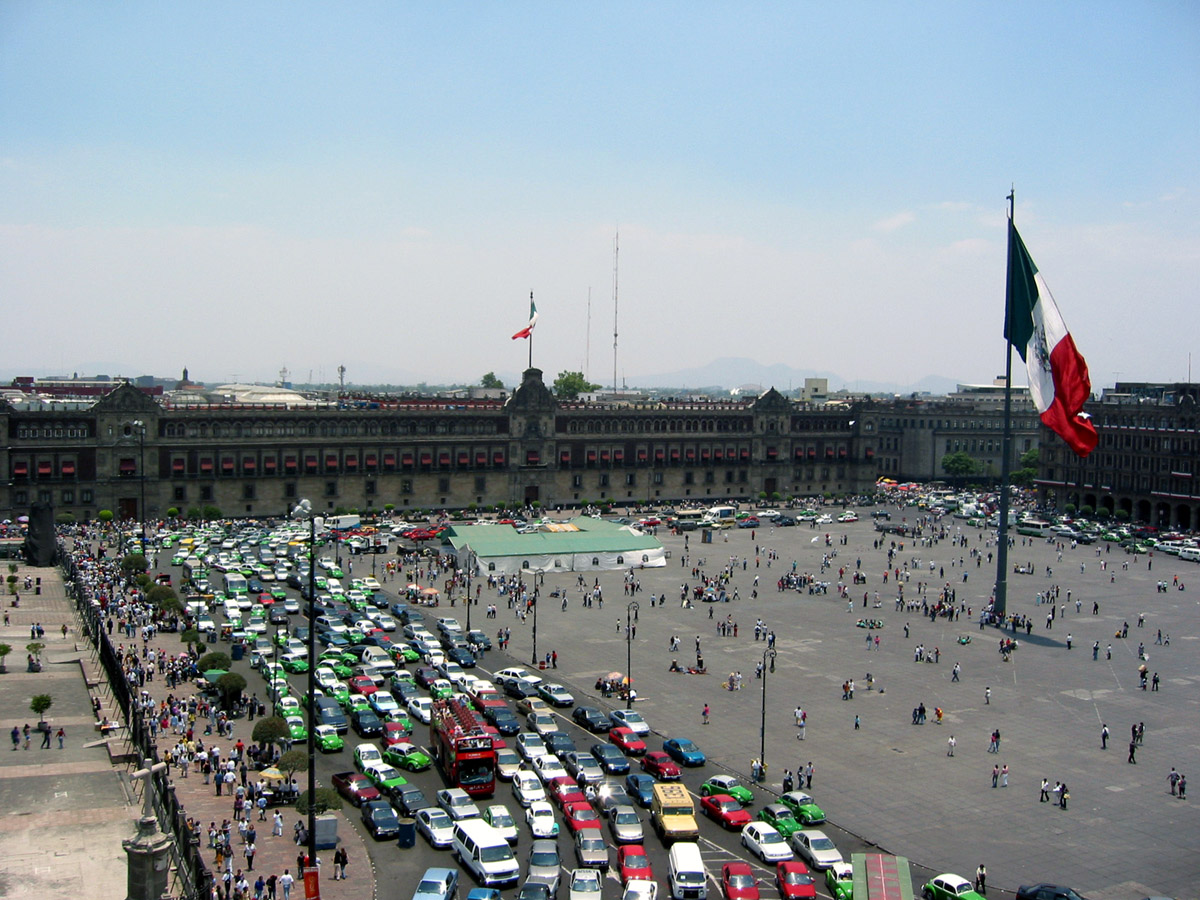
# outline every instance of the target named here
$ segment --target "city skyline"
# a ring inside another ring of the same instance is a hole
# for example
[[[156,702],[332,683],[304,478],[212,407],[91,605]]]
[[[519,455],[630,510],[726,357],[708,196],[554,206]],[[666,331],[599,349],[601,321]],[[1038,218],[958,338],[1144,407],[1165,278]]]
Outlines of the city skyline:
[[[1005,194],[1015,185],[1017,224],[1091,370],[1094,390],[1119,380],[1187,380],[1195,329],[1184,328],[1200,282],[1200,208],[1195,160],[1200,149],[1200,20],[1186,4],[1012,5],[898,4],[867,8],[780,4],[615,4],[597,8],[279,4],[129,5],[108,9],[65,4],[11,5],[0,11],[0,256],[10,342],[4,368],[22,374],[69,374],[91,359],[164,375],[187,365],[204,381],[272,381],[285,365],[295,381],[335,381],[341,363],[359,383],[475,383],[484,372],[520,372],[529,348],[509,337],[527,321],[530,290],[539,308],[532,362],[548,374],[577,369],[604,386],[735,356],[866,381],[911,384],[931,374],[982,384],[1004,370]],[[620,233],[618,347],[614,363],[614,238]]]

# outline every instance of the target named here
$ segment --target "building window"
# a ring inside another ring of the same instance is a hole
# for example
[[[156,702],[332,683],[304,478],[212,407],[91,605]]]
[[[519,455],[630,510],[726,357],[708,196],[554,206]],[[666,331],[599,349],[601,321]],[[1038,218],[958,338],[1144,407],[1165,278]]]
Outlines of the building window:
[[[200,491],[200,497],[201,501],[210,502],[213,500],[213,487],[210,485],[202,485]]]
[[[244,500],[251,500],[255,499],[255,485],[252,483],[243,485],[242,495]]]
[[[475,493],[482,493],[486,491],[486,476],[478,475],[474,477]]]
[[[93,491],[90,489],[83,489],[80,493],[80,501],[84,504],[91,504],[93,501]],[[18,504],[24,500],[17,500]]]
[[[365,481],[365,494],[368,496],[374,496],[377,492],[376,480],[370,479]]]
[[[401,480],[400,489],[400,494],[411,495],[413,492],[413,483],[411,479]]]
[[[684,474],[684,485],[694,485],[694,472],[689,471]]]
[[[14,503],[17,505],[23,505],[28,503],[28,494],[24,491],[14,492]]]
[[[173,500],[182,502],[186,501],[186,486],[175,486],[173,489]]]
[[[337,495],[337,485],[336,481],[329,481],[325,483],[325,496],[329,497],[333,497]]]
[[[64,490],[62,493],[62,503],[65,505],[74,505],[74,490]]]
[[[293,482],[286,482],[284,486],[284,494],[285,498],[295,498],[297,495],[297,485]]]
[[[438,482],[438,489],[439,493],[448,493],[450,490],[450,479],[447,477],[439,477]]]
[[[600,473],[598,480],[598,485],[601,487],[609,487],[609,475],[606,473]]]
[[[636,486],[637,482],[636,473],[627,473],[625,477],[625,482],[626,486]]]
[[[714,472],[710,471],[706,471],[704,478],[704,484],[711,485],[715,483],[715,479]]]
[[[654,472],[653,475],[652,481],[654,485],[663,485],[663,474],[660,472]]]
[[[572,486],[575,488],[582,488],[582,476],[577,474],[572,477]]]

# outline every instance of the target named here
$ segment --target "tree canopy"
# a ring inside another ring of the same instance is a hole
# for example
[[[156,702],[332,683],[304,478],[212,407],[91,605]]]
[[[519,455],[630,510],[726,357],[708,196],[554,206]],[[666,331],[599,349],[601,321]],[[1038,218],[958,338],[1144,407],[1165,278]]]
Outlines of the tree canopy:
[[[559,373],[554,382],[554,392],[560,399],[569,400],[576,399],[581,393],[598,390],[602,385],[589,382],[584,378],[582,372],[574,371],[564,371]]]
[[[270,716],[259,720],[255,725],[252,734],[252,739],[261,746],[278,742],[291,736],[286,721],[280,716]]]
[[[957,451],[945,455],[942,460],[942,467],[944,472],[951,477],[961,479],[974,473],[977,469],[977,461],[964,451]]]
[[[483,375],[480,382],[481,387],[488,389],[500,389],[504,387],[503,382],[491,371]]]

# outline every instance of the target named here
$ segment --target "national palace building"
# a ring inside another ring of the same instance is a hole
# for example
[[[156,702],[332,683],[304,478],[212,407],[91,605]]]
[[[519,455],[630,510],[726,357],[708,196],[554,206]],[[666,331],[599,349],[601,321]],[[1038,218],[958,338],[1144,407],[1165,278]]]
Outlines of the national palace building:
[[[721,500],[867,494],[879,478],[928,481],[944,478],[940,460],[948,453],[967,451],[989,474],[1000,475],[1003,406],[994,385],[933,399],[795,401],[772,389],[744,399],[639,399],[560,401],[552,395],[538,369],[530,368],[512,394],[486,398],[435,397],[310,399],[299,393],[264,390],[255,397],[181,391],[154,392],[123,382],[11,393],[0,404],[0,472],[6,473],[0,515],[13,520],[38,501],[78,520],[92,519],[104,508],[129,520],[213,507],[226,517],[280,517],[302,497],[319,510],[413,510],[540,506],[550,508],[586,503],[711,505]],[[1042,429],[1025,391],[1014,393],[1013,465],[1029,448],[1043,447],[1039,484],[1048,502],[1127,509],[1133,517],[1183,524],[1197,521],[1195,399],[1100,401],[1093,412],[1102,437],[1099,449],[1083,464],[1075,460],[1056,436]]]

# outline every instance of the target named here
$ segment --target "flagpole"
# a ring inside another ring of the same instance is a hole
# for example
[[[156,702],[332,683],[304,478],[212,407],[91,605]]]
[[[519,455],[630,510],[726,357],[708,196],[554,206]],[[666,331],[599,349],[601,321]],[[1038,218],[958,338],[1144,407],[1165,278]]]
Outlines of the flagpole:
[[[999,510],[1000,522],[998,535],[997,572],[995,585],[994,612],[997,619],[1002,621],[1006,613],[1007,595],[1008,543],[1012,440],[1012,402],[1011,398],[1012,348],[1010,321],[1012,313],[1012,242],[1015,193],[1015,187],[1007,197],[1009,204],[1008,243],[1009,253],[1006,274],[1005,316],[1006,358],[1004,393],[1004,410],[1002,448],[1001,493]]]
[[[529,343],[528,352],[528,368],[532,370],[532,355],[533,335],[532,330],[528,338]],[[531,311],[533,308],[534,295],[533,291],[530,292]]]

